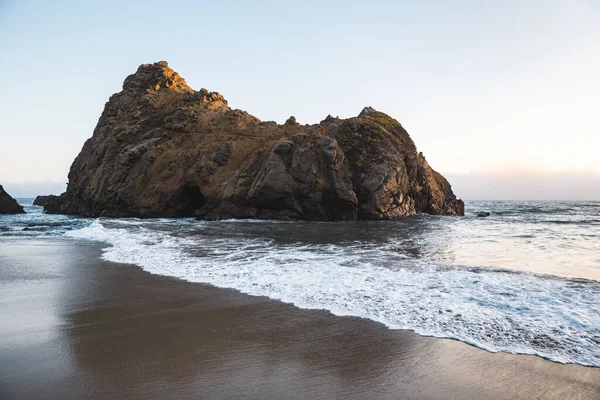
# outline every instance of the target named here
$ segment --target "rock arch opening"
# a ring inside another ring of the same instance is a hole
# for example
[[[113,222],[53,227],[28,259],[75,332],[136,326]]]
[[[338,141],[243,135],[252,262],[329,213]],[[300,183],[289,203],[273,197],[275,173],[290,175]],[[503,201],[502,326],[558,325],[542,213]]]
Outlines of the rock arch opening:
[[[196,210],[201,208],[205,203],[205,199],[198,185],[192,184],[185,184],[182,189],[180,208],[180,217],[193,217]]]

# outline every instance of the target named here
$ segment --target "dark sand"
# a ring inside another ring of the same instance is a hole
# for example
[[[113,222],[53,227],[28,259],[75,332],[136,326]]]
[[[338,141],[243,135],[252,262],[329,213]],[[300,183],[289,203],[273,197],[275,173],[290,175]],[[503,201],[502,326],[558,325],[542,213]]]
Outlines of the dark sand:
[[[536,357],[489,353],[456,341],[422,337],[408,331],[395,331],[368,320],[333,316],[323,311],[301,310],[289,305],[267,299],[149,274],[136,267],[99,261],[100,246],[65,240],[1,240],[0,245],[0,399],[187,398],[228,399],[232,398],[269,399],[339,398],[352,399],[600,399],[600,369],[554,363]]]

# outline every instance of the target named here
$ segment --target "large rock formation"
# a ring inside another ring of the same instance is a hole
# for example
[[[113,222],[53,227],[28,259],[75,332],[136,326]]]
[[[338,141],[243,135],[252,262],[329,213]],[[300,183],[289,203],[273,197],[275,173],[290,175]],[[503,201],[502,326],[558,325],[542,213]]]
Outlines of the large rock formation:
[[[329,116],[317,125],[299,125],[292,116],[284,125],[262,121],[243,111],[229,108],[223,96],[215,92],[192,90],[181,77],[163,62],[141,65],[136,73],[126,78],[121,92],[113,95],[107,103],[91,138],[87,140],[71,167],[67,193],[45,200],[47,212],[87,216],[186,217],[195,215],[202,219],[237,218],[273,218],[318,220],[397,219],[421,212],[446,215],[463,215],[463,201],[457,200],[445,178],[431,168],[400,123],[387,115],[367,107],[356,118],[340,119]]]
[[[17,214],[25,212],[22,206],[19,205],[17,201],[8,194],[0,184],[0,214]]]

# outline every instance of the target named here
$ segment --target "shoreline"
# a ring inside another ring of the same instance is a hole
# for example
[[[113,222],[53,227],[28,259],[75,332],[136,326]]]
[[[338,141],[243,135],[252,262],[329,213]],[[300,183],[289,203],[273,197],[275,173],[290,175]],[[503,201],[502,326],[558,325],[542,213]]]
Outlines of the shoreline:
[[[116,396],[147,398],[175,397],[246,398],[399,398],[596,398],[600,397],[600,368],[558,363],[538,356],[490,352],[454,339],[422,336],[409,330],[390,329],[378,322],[359,317],[333,315],[329,311],[300,309],[289,303],[172,277],[151,274],[134,265],[113,263],[99,259],[103,245],[56,239],[22,239],[0,243],[0,261],[4,267],[0,272],[0,315],[5,322],[0,332],[0,398],[108,398]]]
[[[466,341],[451,337],[444,337],[424,334],[408,328],[393,328],[388,326],[383,322],[365,317],[353,315],[338,315],[324,308],[304,308],[292,303],[262,295],[256,295],[244,292],[238,289],[229,287],[221,287],[210,283],[189,281],[183,278],[167,275],[149,272],[142,267],[136,264],[115,262],[106,260],[102,258],[102,254],[99,254],[98,261],[136,268],[150,275],[189,284],[199,285],[207,289],[231,291],[238,295],[247,296],[265,301],[273,301],[287,306],[291,306],[297,310],[308,311],[323,312],[334,318],[356,319],[379,325],[382,328],[387,330],[401,332],[400,334],[413,334],[419,336],[417,337],[453,341],[490,354],[503,354],[516,356],[533,357],[559,365],[566,366],[575,366],[600,370],[600,366],[580,364],[569,362],[561,362],[536,354],[489,350]],[[556,279],[567,279],[584,283],[600,283],[600,281],[587,278],[563,276],[500,268],[493,268],[497,271],[506,271],[517,274],[529,274],[541,277],[546,277]],[[102,242],[96,242],[102,251],[107,247],[113,246]],[[482,268],[480,267],[471,267],[474,268]]]

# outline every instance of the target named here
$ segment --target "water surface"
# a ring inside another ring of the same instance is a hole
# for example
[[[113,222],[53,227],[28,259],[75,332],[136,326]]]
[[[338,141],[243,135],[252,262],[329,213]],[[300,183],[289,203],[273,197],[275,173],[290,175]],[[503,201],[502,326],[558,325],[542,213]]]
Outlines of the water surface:
[[[266,296],[309,309],[326,309],[337,315],[352,315],[378,321],[393,329],[409,329],[423,335],[452,338],[489,350],[538,355],[558,362],[600,366],[600,202],[467,202],[467,214],[464,218],[418,215],[401,221],[320,223],[314,222],[238,221],[198,222],[191,219],[91,219],[44,215],[38,207],[28,206],[26,215],[0,217],[0,238],[58,236],[66,240],[92,240],[109,244],[102,257],[110,261],[135,264],[150,272],[239,290],[249,294]],[[492,211],[490,218],[476,218],[477,211]]]

